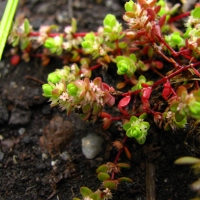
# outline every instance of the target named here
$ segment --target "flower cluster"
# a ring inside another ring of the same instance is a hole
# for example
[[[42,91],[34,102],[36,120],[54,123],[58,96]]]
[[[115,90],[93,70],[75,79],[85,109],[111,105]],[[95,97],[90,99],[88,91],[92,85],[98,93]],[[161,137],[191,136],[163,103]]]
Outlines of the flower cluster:
[[[75,65],[73,70],[66,66],[63,70],[58,70],[48,75],[48,84],[43,85],[44,96],[49,97],[51,102],[51,106],[59,105],[63,110],[67,110],[68,115],[72,110],[78,110],[82,118],[86,120],[91,116],[89,115],[97,116],[104,106],[106,104],[110,106],[113,106],[115,102],[115,98],[109,93],[115,90],[107,85],[108,84],[103,83],[100,77],[95,78],[93,81],[90,81],[89,78],[84,78],[84,80],[79,80],[81,79],[76,80],[77,75],[79,72],[79,68]]]

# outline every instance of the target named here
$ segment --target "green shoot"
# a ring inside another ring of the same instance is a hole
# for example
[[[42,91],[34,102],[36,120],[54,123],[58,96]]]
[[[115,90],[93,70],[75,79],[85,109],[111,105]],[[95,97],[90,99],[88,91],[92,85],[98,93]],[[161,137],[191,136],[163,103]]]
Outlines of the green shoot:
[[[6,8],[3,15],[0,26],[0,39],[1,37],[0,44],[0,61],[2,56],[2,55],[7,39],[12,23],[13,18],[17,8],[18,2],[18,0],[8,0],[8,2],[6,6]]]

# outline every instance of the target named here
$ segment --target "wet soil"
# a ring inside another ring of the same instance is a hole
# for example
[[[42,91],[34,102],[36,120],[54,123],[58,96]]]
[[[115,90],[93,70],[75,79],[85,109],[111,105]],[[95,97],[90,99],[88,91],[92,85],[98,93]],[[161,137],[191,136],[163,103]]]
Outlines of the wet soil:
[[[95,173],[98,166],[109,161],[113,161],[117,153],[112,147],[112,142],[116,139],[122,138],[123,134],[118,124],[114,124],[108,131],[101,130],[101,122],[97,121],[95,124],[81,121],[77,115],[72,113],[69,117],[57,108],[50,108],[46,98],[42,97],[41,84],[45,82],[48,74],[56,68],[61,68],[63,65],[61,61],[53,58],[48,66],[42,67],[39,59],[32,59],[28,64],[22,61],[16,66],[10,65],[10,58],[7,57],[10,47],[6,47],[4,58],[0,63],[0,142],[0,200],[19,200],[23,199],[38,200],[48,199],[57,200],[69,200],[75,197],[81,197],[78,189],[82,186],[86,186],[94,191],[98,189],[101,184]],[[197,131],[188,125],[186,129],[174,132],[165,132],[155,126],[151,127],[145,144],[141,146],[131,139],[127,140],[127,145],[132,154],[132,158],[130,162],[123,154],[120,161],[130,163],[131,169],[123,170],[121,175],[126,176],[132,179],[133,183],[119,185],[118,189],[113,192],[113,200],[153,200],[153,198],[146,199],[147,190],[152,187],[146,184],[147,180],[146,176],[148,167],[153,165],[154,173],[153,181],[155,184],[155,199],[160,200],[186,200],[195,196],[195,193],[190,190],[189,185],[196,179],[188,166],[175,166],[173,161],[182,156],[198,156],[198,152],[199,148]],[[17,13],[24,12],[36,29],[42,24],[59,24],[60,29],[68,22],[72,14],[78,21],[80,31],[96,30],[96,28],[102,24],[102,20],[107,13],[114,13],[120,20],[123,12],[122,2],[114,1],[81,1],[77,0],[73,1],[73,7],[69,6],[68,1],[64,0],[51,1],[21,0]],[[88,132],[95,132],[101,135],[105,139],[103,151],[93,159],[86,159],[81,150],[81,140]],[[1,1],[1,6],[5,5],[5,1]]]

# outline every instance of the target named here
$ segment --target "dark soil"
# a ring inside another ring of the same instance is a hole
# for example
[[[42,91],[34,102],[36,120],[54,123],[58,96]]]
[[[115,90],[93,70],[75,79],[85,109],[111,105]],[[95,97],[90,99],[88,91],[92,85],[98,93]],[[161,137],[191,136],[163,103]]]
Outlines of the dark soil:
[[[94,191],[98,189],[101,184],[97,178],[95,172],[98,166],[109,161],[113,161],[117,153],[112,147],[112,142],[117,138],[122,138],[122,133],[116,123],[107,131],[101,131],[101,121],[94,124],[82,121],[74,114],[68,116],[57,108],[50,108],[46,98],[42,97],[41,83],[46,81],[47,75],[56,68],[61,68],[63,65],[60,60],[52,59],[50,65],[42,67],[39,59],[33,59],[28,63],[21,61],[19,65],[15,66],[11,66],[7,55],[9,51],[9,46],[5,51],[4,58],[0,63],[0,71],[1,75],[0,82],[0,182],[0,200],[18,200],[22,199],[39,200],[45,199],[62,200],[69,200],[75,197],[81,197],[79,192],[80,186],[86,186]],[[146,198],[146,191],[152,186],[146,186],[146,173],[149,163],[155,167],[155,195],[157,200],[187,200],[195,196],[195,193],[190,190],[189,185],[196,179],[188,166],[175,166],[173,161],[182,156],[197,156],[199,144],[198,145],[197,131],[188,125],[187,129],[174,132],[165,132],[153,126],[150,130],[145,145],[139,145],[132,139],[128,140],[127,145],[132,154],[132,160],[128,161],[124,155],[122,155],[121,161],[131,163],[131,169],[122,171],[121,175],[129,177],[133,180],[133,184],[121,184],[113,194],[113,200],[151,200]],[[80,31],[96,30],[96,28],[102,24],[102,20],[107,13],[114,13],[120,21],[123,13],[122,2],[112,0],[108,1],[76,0],[73,1],[73,10],[70,10],[67,0],[53,0],[49,1],[29,0],[21,0],[17,13],[25,13],[36,30],[42,24],[58,24],[60,28],[69,23],[72,14],[78,21]],[[89,132],[96,132],[105,138],[104,149],[98,156],[91,160],[85,158],[81,149],[81,139]],[[0,1],[0,7],[2,11],[6,1]],[[63,152],[67,152],[68,158],[59,154]]]

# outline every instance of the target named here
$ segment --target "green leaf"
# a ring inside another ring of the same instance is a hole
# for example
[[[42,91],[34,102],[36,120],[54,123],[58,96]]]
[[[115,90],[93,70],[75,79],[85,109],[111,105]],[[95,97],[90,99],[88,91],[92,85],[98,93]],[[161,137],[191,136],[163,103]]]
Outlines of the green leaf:
[[[18,35],[17,38],[16,36],[13,42],[12,41],[12,46],[15,47],[19,44],[20,39]]]
[[[5,9],[0,25],[0,61],[2,56],[2,55],[5,45],[6,41],[10,31],[14,15],[16,11],[18,3],[19,0],[8,0],[8,2]]]
[[[200,7],[198,6],[193,10],[191,11],[191,15],[195,18],[196,18],[200,19]]]
[[[200,163],[200,159],[198,158],[187,156],[179,158],[177,160],[176,159],[174,163],[177,164],[195,164]]]
[[[132,116],[130,119],[130,122],[133,123],[138,121],[138,118],[136,116]]]
[[[131,124],[129,123],[127,123],[123,125],[123,128],[126,132],[131,126]]]
[[[107,173],[108,171],[108,166],[106,164],[102,164],[104,165],[99,166],[96,171],[97,173],[102,172]]]
[[[120,183],[124,182],[133,183],[133,181],[129,178],[125,177],[121,177],[116,180]]]
[[[52,96],[52,92],[53,88],[51,85],[47,84],[43,84],[42,87],[44,94],[43,92],[43,96],[51,98],[50,97]]]
[[[61,78],[62,77],[58,75],[54,72],[53,72],[49,74],[47,80],[49,82],[54,83],[54,84],[59,82]]]
[[[130,164],[126,163],[117,163],[117,166],[121,168],[125,168],[130,169]]]
[[[26,34],[29,34],[30,32],[30,24],[28,19],[25,19],[24,22],[24,29]]]
[[[114,190],[112,189],[116,190],[117,186],[116,181],[112,180],[107,180],[103,182],[104,189],[105,188],[109,188],[107,189]]]
[[[135,62],[137,62],[137,58],[135,54],[130,54],[130,56],[129,56],[131,59],[132,60]]]
[[[175,113],[175,118],[177,122],[181,122],[185,117],[186,116],[182,115],[178,112]]]
[[[26,49],[29,44],[29,39],[28,38],[24,38],[21,43],[21,48],[22,50]]]
[[[148,114],[144,113],[140,115],[139,118],[140,119],[144,119],[148,116],[146,115]]]
[[[127,47],[127,43],[125,42],[119,42],[118,46],[120,46],[118,47],[122,49]]]
[[[94,193],[90,195],[90,198],[94,200],[101,200],[100,194]]]
[[[67,86],[67,90],[68,94],[72,96],[76,96],[79,89],[78,88],[75,84],[71,83],[70,82]]]
[[[75,18],[72,18],[71,22],[72,26],[72,32],[75,33],[76,33],[77,29],[77,22]]]
[[[179,102],[174,102],[174,103],[170,105],[170,110],[175,113],[176,112],[179,105]]]
[[[93,192],[88,188],[86,187],[81,187],[80,190],[81,195],[84,197],[90,196]]]
[[[73,198],[73,200],[82,200],[79,198]]]
[[[110,179],[110,175],[106,173],[102,172],[99,172],[97,176],[100,181],[104,181]]]
[[[131,0],[128,1],[130,2],[126,2],[124,6],[126,12],[129,12],[134,11],[133,8],[134,2]]]
[[[113,28],[116,24],[117,20],[116,22],[116,17],[115,16],[111,14],[107,14],[103,21],[104,26],[109,26],[107,27]]]
[[[49,48],[55,47],[55,40],[52,38],[47,38],[44,44],[44,47]]]

